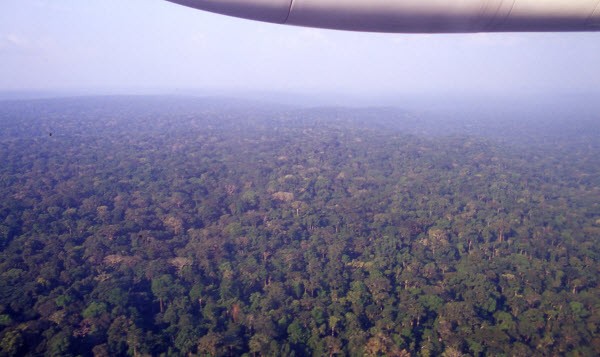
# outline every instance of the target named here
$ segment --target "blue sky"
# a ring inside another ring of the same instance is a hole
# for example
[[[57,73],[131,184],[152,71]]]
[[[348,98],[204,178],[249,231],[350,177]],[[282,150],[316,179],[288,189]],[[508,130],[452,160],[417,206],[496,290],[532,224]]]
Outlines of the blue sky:
[[[273,25],[209,14],[160,0],[1,0],[0,5],[0,91],[27,90],[145,91],[204,90],[243,90],[364,93],[529,92],[597,92],[600,87],[600,33],[534,34],[409,35],[356,33]]]

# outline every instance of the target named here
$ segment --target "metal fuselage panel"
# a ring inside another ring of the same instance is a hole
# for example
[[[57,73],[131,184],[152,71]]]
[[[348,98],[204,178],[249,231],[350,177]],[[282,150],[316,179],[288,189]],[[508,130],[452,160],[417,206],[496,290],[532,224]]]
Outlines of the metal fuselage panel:
[[[200,9],[238,17],[283,24],[354,31],[405,33],[458,33],[481,32],[542,32],[565,31],[600,31],[600,0],[167,0]]]
[[[254,20],[283,24],[287,19],[291,9],[292,0],[166,0],[171,2],[203,10],[211,12]]]

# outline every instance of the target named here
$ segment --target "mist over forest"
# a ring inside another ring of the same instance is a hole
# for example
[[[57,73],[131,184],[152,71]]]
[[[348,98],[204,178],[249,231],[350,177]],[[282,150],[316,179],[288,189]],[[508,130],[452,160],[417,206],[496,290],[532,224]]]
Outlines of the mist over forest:
[[[97,96],[14,100],[7,93],[0,105],[0,356],[323,356],[559,356],[600,356],[600,103],[592,95],[506,98],[475,97],[391,98],[369,105],[312,101],[271,96],[239,98],[180,96]]]

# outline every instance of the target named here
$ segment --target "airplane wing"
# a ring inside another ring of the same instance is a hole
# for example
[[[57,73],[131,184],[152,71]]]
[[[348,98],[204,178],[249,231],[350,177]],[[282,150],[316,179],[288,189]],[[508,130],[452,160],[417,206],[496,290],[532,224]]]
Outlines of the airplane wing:
[[[579,31],[600,31],[600,0],[166,0],[199,9],[222,14],[255,20],[282,24],[353,31],[401,33],[463,33],[486,32],[556,32]]]

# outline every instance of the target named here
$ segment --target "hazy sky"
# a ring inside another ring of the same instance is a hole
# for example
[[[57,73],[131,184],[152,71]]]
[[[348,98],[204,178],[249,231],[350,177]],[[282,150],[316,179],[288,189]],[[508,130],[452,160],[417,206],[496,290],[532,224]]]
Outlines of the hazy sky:
[[[159,0],[0,0],[0,91],[23,90],[162,90],[211,89],[309,91],[334,91],[359,93],[480,91],[487,92],[528,91],[597,91],[600,87],[600,33],[542,34],[405,35],[401,34],[367,34],[303,28],[260,23],[206,13]]]

